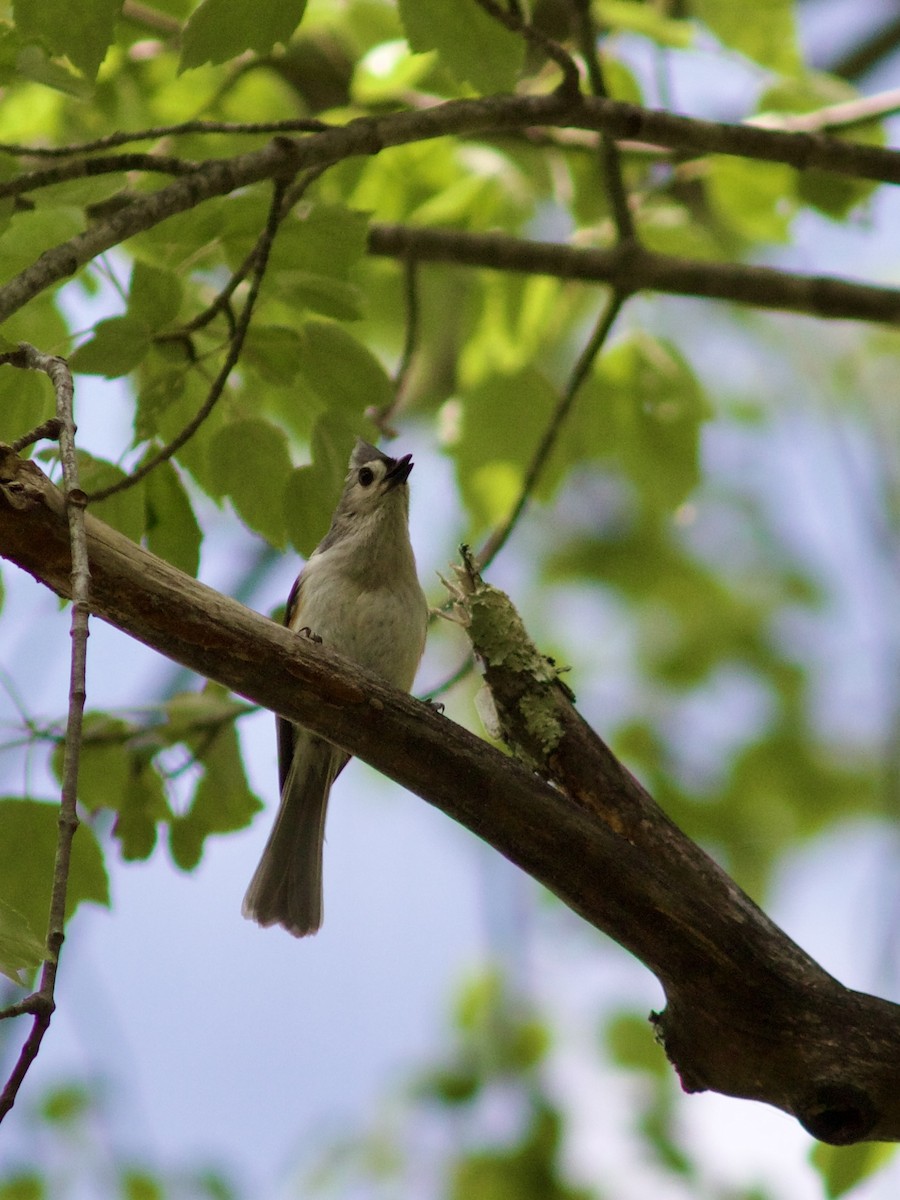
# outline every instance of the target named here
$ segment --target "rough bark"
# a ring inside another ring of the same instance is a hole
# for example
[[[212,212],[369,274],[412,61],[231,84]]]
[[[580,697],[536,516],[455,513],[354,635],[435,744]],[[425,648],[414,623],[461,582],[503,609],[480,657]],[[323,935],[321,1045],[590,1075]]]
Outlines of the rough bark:
[[[666,992],[667,1008],[653,1020],[687,1091],[711,1090],[770,1103],[792,1114],[816,1137],[839,1145],[861,1140],[900,1140],[900,1006],[843,987],[780,931],[704,852],[678,830],[573,708],[567,693],[518,627],[512,606],[502,617],[499,660],[490,622],[473,632],[507,736],[531,761],[530,767],[506,756],[428,707],[181,573],[87,514],[93,612],[164,655],[327,737],[454,817],[538,880],[584,918],[630,950],[658,976]],[[71,562],[62,496],[35,465],[0,447],[0,553],[61,595],[69,595]],[[480,581],[470,574],[461,602],[470,604]]]

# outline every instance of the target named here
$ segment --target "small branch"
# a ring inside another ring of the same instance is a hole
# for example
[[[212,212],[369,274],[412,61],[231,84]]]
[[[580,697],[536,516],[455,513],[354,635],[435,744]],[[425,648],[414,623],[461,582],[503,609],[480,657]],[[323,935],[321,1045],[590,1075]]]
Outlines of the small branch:
[[[825,68],[833,74],[849,79],[854,79],[866,73],[894,51],[900,44],[900,16],[896,16],[891,20],[865,37],[863,41],[859,43]]]
[[[487,539],[478,556],[478,570],[483,569],[490,564],[503,547],[520,519],[548,460],[567,417],[595,359],[607,338],[626,298],[625,294],[614,290],[599,318],[590,339],[582,351],[562,392],[549,422],[531,460],[518,497],[508,518]]]
[[[600,134],[600,158],[613,213],[618,240],[622,242],[634,241],[636,232],[624,182],[620,154],[614,138],[606,134]],[[592,16],[590,0],[571,0],[577,26],[579,46],[586,65],[592,93],[597,97],[607,99],[608,95],[597,51],[597,33]]]
[[[41,424],[15,440],[11,445],[12,450],[17,453],[41,440],[49,440],[58,441],[62,427],[61,423],[58,418],[50,418]]]
[[[173,38],[179,37],[181,33],[181,23],[177,19],[150,6],[137,0],[124,0],[122,7],[121,18],[148,29],[153,32],[164,37]]]
[[[139,171],[177,176],[188,174],[198,169],[198,163],[176,157],[151,154],[131,153],[100,158],[79,160],[25,173],[0,183],[0,199],[17,196],[71,180],[108,174]]]
[[[396,436],[396,431],[392,429],[390,423],[405,402],[407,384],[418,342],[420,326],[420,313],[418,287],[418,265],[415,256],[411,254],[404,257],[403,270],[406,321],[404,344],[400,359],[392,380],[394,393],[394,399],[380,409],[374,408],[366,409],[366,416],[371,419],[384,436],[389,438]]]
[[[442,680],[427,691],[421,698],[427,701],[432,702],[449,691],[458,683],[468,676],[475,667],[475,658],[470,652],[456,669]]]
[[[230,305],[231,299],[238,286],[243,282],[254,266],[268,235],[265,228],[254,246],[223,288],[208,306],[183,326],[164,335],[165,340],[177,341],[207,325],[221,312],[230,317],[231,309]],[[303,177],[284,192],[279,220],[283,220],[291,209],[301,199],[308,189],[327,170],[327,164],[306,171]],[[231,336],[235,333],[233,318]]]
[[[273,241],[283,214],[282,202],[286,186],[286,182],[278,181],[275,186],[265,228],[253,253],[254,271],[248,295],[233,334],[225,360],[203,404],[192,419],[175,437],[128,476],[115,483],[90,494],[88,500],[95,503],[135,486],[161,463],[171,458],[197,431],[209,415],[222,395],[228,379],[239,358],[266,270]]]
[[[795,132],[818,133],[832,130],[847,129],[872,122],[894,114],[900,111],[900,87],[887,91],[824,107],[813,112],[796,114],[766,113],[748,119],[743,123],[763,128]]]
[[[900,289],[878,287],[827,276],[806,276],[766,267],[708,262],[655,253],[636,244],[608,249],[581,248],[559,243],[529,241],[502,234],[484,234],[375,223],[369,229],[368,245],[370,253],[402,258],[412,253],[420,261],[545,275],[594,283],[607,283],[617,290],[630,292],[649,291],[719,300],[823,318],[847,319],[894,324],[900,323]]]
[[[90,572],[84,520],[85,497],[79,485],[74,437],[73,392],[72,376],[64,360],[44,354],[26,343],[18,348],[19,360],[8,358],[14,365],[45,372],[54,386],[64,488],[64,506],[67,515],[71,561],[70,581],[72,604],[70,685],[57,846],[54,865],[46,941],[46,954],[37,993],[29,999],[33,1006],[34,1020],[17,1062],[0,1097],[0,1121],[13,1106],[21,1084],[38,1053],[55,1007],[54,996],[60,951],[64,940],[65,911],[72,846],[78,823],[76,808],[78,773],[83,715],[86,693],[86,653],[89,628]]]
[[[193,120],[171,125],[155,126],[140,130],[117,132],[91,141],[56,147],[9,143],[0,143],[0,152],[21,157],[46,158],[63,158],[109,150],[134,142],[198,134],[257,135],[270,135],[320,132],[334,127],[320,120],[303,118],[254,123],[241,123],[203,120]]]
[[[480,7],[499,23],[512,32],[521,34],[527,42],[558,65],[562,73],[563,79],[557,90],[562,95],[577,97],[580,92],[580,80],[577,65],[569,53],[557,42],[549,37],[530,22],[525,20],[519,3],[512,3],[507,10],[494,0],[476,0]]]

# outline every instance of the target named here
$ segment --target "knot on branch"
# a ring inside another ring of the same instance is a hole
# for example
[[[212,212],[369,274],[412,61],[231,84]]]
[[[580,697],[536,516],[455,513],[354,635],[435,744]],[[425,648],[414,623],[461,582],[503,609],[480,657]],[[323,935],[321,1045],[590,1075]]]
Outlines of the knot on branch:
[[[835,1145],[846,1145],[865,1140],[874,1128],[878,1119],[878,1113],[872,1098],[860,1088],[850,1084],[826,1083],[817,1088],[796,1110],[797,1119],[810,1134],[823,1142]]]

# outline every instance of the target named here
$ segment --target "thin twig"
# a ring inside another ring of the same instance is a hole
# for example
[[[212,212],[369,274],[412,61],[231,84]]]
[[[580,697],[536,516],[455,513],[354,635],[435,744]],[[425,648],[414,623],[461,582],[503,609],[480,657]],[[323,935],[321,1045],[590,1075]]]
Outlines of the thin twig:
[[[54,386],[66,507],[69,528],[72,597],[70,689],[57,841],[46,938],[46,951],[38,991],[14,1008],[35,1015],[32,1027],[0,1097],[0,1121],[13,1106],[22,1083],[39,1050],[54,1010],[54,996],[59,957],[64,938],[65,911],[72,846],[78,823],[76,810],[77,786],[83,716],[86,693],[86,657],[89,619],[90,573],[84,520],[85,496],[79,485],[74,437],[73,380],[66,361],[43,353],[24,343],[18,349],[19,357],[9,356],[11,364],[45,372]]]
[[[558,90],[560,94],[576,97],[580,91],[580,79],[577,65],[565,48],[528,21],[524,20],[520,6],[516,4],[510,5],[510,9],[505,9],[494,0],[476,0],[480,7],[494,19],[511,31],[519,33],[532,45],[557,64],[562,72],[563,78]]]
[[[12,450],[17,454],[39,441],[47,439],[55,441],[59,439],[62,426],[58,418],[49,419],[15,440],[11,445]]]
[[[830,130],[845,129],[872,122],[897,113],[900,109],[900,88],[894,88],[883,92],[824,107],[808,113],[764,113],[747,119],[744,123],[762,128],[794,132],[818,133]]]
[[[627,297],[625,293],[613,290],[589,340],[581,353],[561,394],[553,413],[529,465],[517,500],[508,518],[488,537],[477,557],[477,570],[482,570],[490,564],[503,547],[520,519],[554,447],[562,427],[598,353],[604,344]]]
[[[78,160],[25,173],[0,183],[0,199],[16,196],[76,179],[136,171],[152,172],[174,176],[181,176],[197,170],[199,163],[176,156],[134,153]]]
[[[231,314],[230,301],[236,289],[246,278],[253,268],[267,235],[265,229],[253,247],[222,289],[207,307],[179,329],[165,333],[159,340],[178,340],[206,326],[220,313]],[[279,222],[285,218],[292,207],[301,199],[308,189],[328,168],[329,164],[321,164],[306,171],[301,178],[285,190],[282,198]],[[232,338],[235,331],[232,318]]]
[[[380,409],[373,407],[366,410],[366,415],[387,438],[396,437],[396,432],[389,423],[404,404],[409,376],[418,342],[420,327],[420,312],[418,286],[418,265],[415,255],[411,253],[403,257],[403,270],[405,309],[405,337],[400,359],[392,379],[394,395],[393,400]]]
[[[133,487],[163,462],[171,458],[197,431],[209,415],[223,393],[227,381],[239,358],[265,273],[272,245],[283,214],[282,200],[287,184],[279,179],[275,184],[266,224],[256,250],[253,274],[247,298],[235,328],[225,360],[204,403],[194,416],[174,438],[126,477],[113,484],[89,494],[88,501],[95,503]]]
[[[600,155],[603,172],[612,208],[618,240],[624,242],[634,240],[636,231],[624,182],[620,154],[614,138],[604,132],[600,137]],[[586,65],[591,90],[597,98],[609,99],[597,50],[597,31],[594,24],[589,0],[571,0],[577,27],[579,46]]]
[[[108,150],[137,141],[156,140],[166,137],[199,134],[258,135],[270,134],[317,133],[334,127],[320,120],[303,118],[254,123],[242,123],[200,120],[190,120],[179,124],[151,127],[141,130],[117,132],[91,141],[59,147],[51,147],[10,143],[0,143],[0,153],[39,158],[62,158]]]
[[[445,694],[470,674],[476,664],[473,654],[469,653],[454,671],[422,695],[423,700],[430,702]]]

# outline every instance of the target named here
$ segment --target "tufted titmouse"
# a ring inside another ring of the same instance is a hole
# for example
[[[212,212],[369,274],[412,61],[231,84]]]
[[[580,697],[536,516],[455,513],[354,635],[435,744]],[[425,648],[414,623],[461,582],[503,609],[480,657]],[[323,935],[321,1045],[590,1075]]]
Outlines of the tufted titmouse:
[[[406,481],[413,467],[411,455],[393,459],[359,438],[351,457],[347,478],[329,530],[297,578],[288,601],[284,624],[297,633],[303,631],[403,690],[410,690],[424,646],[428,609],[418,578],[408,530],[409,489]],[[279,924],[297,937],[315,933],[322,923],[322,861],[326,808],[331,785],[348,760],[348,755],[325,740],[279,717],[277,729],[281,799],[276,821],[243,902],[243,914],[265,926]]]

